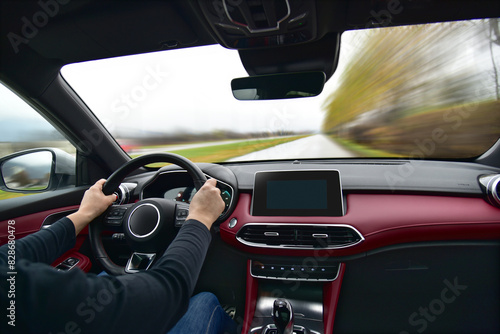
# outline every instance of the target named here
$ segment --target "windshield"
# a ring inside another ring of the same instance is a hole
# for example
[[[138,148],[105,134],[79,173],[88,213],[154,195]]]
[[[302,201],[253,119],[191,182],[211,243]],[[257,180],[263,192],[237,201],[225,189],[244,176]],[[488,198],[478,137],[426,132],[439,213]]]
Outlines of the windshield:
[[[254,160],[371,157],[392,157],[438,159],[463,159],[479,156],[494,144],[500,135],[500,45],[499,20],[478,20],[435,24],[349,31],[342,34],[339,66],[319,96],[288,100],[238,101],[231,95],[230,82],[234,78],[247,76],[236,51],[216,46],[209,46],[160,52],[67,65],[62,70],[63,76],[121,145],[132,157],[151,152],[171,152],[180,154],[197,162],[247,161]]]

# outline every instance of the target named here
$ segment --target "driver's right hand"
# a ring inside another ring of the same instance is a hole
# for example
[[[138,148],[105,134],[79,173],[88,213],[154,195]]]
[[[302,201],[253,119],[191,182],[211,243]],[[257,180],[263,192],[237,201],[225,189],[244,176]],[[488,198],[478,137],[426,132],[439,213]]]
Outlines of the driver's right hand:
[[[216,186],[217,181],[214,179],[208,179],[205,183],[196,193],[191,202],[187,219],[195,219],[206,225],[209,230],[212,225],[224,210],[225,204],[220,195],[220,190]]]

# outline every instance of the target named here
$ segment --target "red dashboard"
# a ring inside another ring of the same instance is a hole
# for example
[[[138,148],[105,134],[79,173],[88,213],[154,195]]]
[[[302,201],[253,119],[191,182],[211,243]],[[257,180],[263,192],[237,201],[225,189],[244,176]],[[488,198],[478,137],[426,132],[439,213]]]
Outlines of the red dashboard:
[[[343,256],[352,255],[382,247],[404,243],[428,241],[453,240],[498,240],[500,236],[500,209],[490,205],[483,198],[421,195],[379,194],[347,194],[346,216],[338,217],[276,217],[254,216],[250,215],[251,195],[247,193],[241,193],[236,208],[230,218],[221,225],[221,238],[226,242],[242,251],[255,254],[294,256],[309,256],[317,254],[321,256]],[[348,248],[321,250],[303,250],[280,248],[262,248],[245,245],[236,239],[236,234],[246,223],[256,223],[275,224],[279,223],[294,224],[337,224],[350,225],[359,231],[365,239],[360,243]],[[231,218],[236,218],[237,224],[232,228],[228,227]]]
[[[381,194],[348,194],[346,214],[341,217],[271,217],[251,215],[251,195],[243,192],[239,197],[237,206],[230,218],[220,226],[222,239],[227,243],[245,253],[251,255],[281,256],[288,257],[310,256],[326,259],[358,254],[379,248],[398,244],[418,242],[464,240],[498,240],[500,236],[500,210],[490,205],[481,198],[421,195]],[[239,231],[248,223],[264,223],[272,230],[272,224],[335,224],[350,225],[362,234],[365,239],[351,247],[335,249],[292,249],[284,247],[256,247],[241,243],[236,237]],[[340,262],[337,279],[322,283],[323,297],[323,328],[325,333],[331,333],[334,327],[336,313],[346,267],[346,263]],[[245,320],[242,333],[252,332],[252,328],[261,318],[255,313],[260,295],[259,284],[265,281],[252,276],[252,263],[248,259],[246,291]],[[237,222],[234,226],[235,218]]]

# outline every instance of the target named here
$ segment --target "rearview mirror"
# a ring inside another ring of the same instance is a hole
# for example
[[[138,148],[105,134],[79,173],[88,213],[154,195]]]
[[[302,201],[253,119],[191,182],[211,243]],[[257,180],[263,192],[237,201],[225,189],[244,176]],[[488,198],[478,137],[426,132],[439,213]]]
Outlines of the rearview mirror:
[[[75,158],[69,154],[59,149],[52,148],[48,149],[33,149],[20,152],[4,157],[0,159],[0,190],[27,193],[33,193],[61,188],[70,184],[74,184],[75,172]]]
[[[283,99],[318,96],[322,91],[326,80],[326,74],[322,72],[303,72],[299,73],[291,73],[264,75],[233,79],[231,84],[233,95],[237,100],[260,100]]]

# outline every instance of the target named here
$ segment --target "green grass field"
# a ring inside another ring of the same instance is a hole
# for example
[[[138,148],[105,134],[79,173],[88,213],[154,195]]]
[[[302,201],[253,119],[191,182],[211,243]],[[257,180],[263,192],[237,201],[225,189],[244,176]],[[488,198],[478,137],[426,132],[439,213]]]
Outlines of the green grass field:
[[[28,195],[26,194],[11,192],[7,192],[0,190],[0,200],[1,200],[18,197],[24,196]]]
[[[233,158],[254,152],[306,137],[307,136],[294,136],[292,137],[257,140],[252,140],[228,144],[219,145],[204,147],[172,151],[172,152],[183,156],[195,162],[222,162],[227,160]]]
[[[194,148],[178,150],[170,150],[169,153],[173,153],[181,155],[189,159],[194,162],[223,162],[230,159],[285,143],[309,136],[307,135],[301,135],[299,136],[294,136],[282,138],[278,138],[257,140],[247,140],[234,143],[216,145]],[[159,167],[165,164],[153,164],[148,167]],[[139,155],[131,155],[133,158]]]

